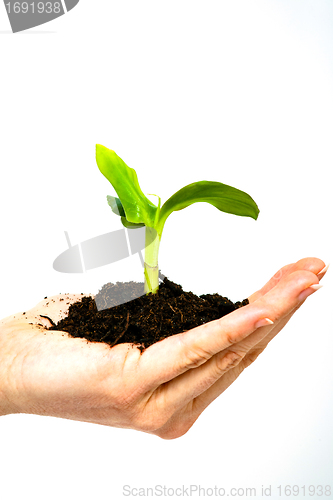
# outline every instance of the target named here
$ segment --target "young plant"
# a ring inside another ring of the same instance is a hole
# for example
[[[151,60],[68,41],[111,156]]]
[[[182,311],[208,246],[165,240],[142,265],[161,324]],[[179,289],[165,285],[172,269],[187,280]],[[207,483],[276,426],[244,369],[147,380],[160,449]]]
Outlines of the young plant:
[[[171,196],[162,206],[160,198],[157,206],[148,199],[141,190],[138,181],[137,175],[134,169],[128,167],[120,157],[113,151],[101,145],[96,145],[96,158],[99,169],[104,176],[109,180],[119,197],[108,196],[107,200],[113,212],[121,216],[121,221],[125,227],[134,228],[146,226],[146,237],[144,267],[144,278],[145,293],[155,293],[159,287],[158,253],[163,230],[166,220],[171,213],[183,209],[196,202],[207,202],[224,212],[240,216],[245,216],[257,219],[260,211],[253,199],[246,193],[230,186],[218,182],[206,181],[195,182],[184,187]]]

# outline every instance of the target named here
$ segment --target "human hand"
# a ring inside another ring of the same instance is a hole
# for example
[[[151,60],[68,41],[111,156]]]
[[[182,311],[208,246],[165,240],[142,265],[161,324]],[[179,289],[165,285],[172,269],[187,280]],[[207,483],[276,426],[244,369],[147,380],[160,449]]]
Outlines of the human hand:
[[[176,438],[186,433],[206,407],[229,387],[246,367],[250,365],[284,326],[308,296],[314,293],[326,271],[325,265],[320,259],[308,258],[282,268],[263,288],[249,297],[250,304],[235,311],[222,318],[177,335],[172,336],[152,345],[141,354],[138,348],[129,344],[120,344],[111,348],[104,343],[91,343],[79,338],[70,338],[66,332],[45,329],[51,324],[44,316],[48,316],[56,323],[67,313],[70,304],[80,299],[83,295],[60,295],[45,299],[30,311],[13,315],[0,321],[0,414],[21,413],[39,414],[126,428],[152,433],[166,439]]]

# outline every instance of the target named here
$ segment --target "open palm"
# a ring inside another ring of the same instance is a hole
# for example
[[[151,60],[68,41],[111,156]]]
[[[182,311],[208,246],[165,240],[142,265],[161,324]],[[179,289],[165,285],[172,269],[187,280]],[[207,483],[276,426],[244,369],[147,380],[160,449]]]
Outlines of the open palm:
[[[260,290],[249,297],[249,304],[219,319],[180,334],[172,336],[152,345],[142,353],[137,347],[129,344],[120,344],[111,348],[106,344],[88,342],[84,339],[69,337],[66,332],[46,330],[50,323],[44,316],[49,316],[55,323],[67,313],[69,304],[81,299],[82,295],[60,295],[45,299],[29,311],[11,316],[0,321],[0,414],[19,413],[29,413],[52,416],[138,430],[152,433],[166,439],[176,438],[186,433],[206,407],[232,384],[244,369],[251,364],[283,327],[308,296],[318,289],[320,280],[326,272],[325,264],[317,258],[307,258],[284,267]]]

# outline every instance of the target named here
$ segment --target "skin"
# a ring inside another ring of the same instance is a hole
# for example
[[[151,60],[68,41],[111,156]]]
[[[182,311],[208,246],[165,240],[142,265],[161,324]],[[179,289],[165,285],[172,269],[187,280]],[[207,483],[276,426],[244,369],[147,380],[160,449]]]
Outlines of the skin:
[[[48,315],[55,323],[66,314],[70,303],[82,299],[81,295],[55,296],[42,301],[30,311],[13,315],[0,321],[0,415],[19,413],[45,415],[118,427],[134,429],[154,434],[165,439],[178,438],[187,432],[205,408],[231,385],[245,368],[251,364],[285,325],[296,311],[315,290],[310,286],[317,285],[325,273],[321,272],[325,266],[324,262],[315,258],[307,258],[284,267],[273,276],[263,288],[249,297],[250,304],[222,318],[166,339],[151,346],[141,354],[139,349],[128,344],[121,344],[111,348],[107,344],[89,343],[85,339],[69,338],[66,332],[48,331],[49,321],[39,315]],[[268,317],[273,323],[262,327]]]

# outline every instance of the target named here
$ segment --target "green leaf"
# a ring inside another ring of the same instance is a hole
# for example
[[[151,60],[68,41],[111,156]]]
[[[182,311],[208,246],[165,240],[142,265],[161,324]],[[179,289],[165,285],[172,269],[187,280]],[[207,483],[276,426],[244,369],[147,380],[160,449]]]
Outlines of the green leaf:
[[[165,222],[168,216],[174,211],[181,210],[196,202],[206,202],[211,204],[220,210],[224,212],[236,215],[251,217],[256,220],[259,214],[259,210],[255,202],[247,193],[227,185],[218,182],[204,181],[200,181],[185,186],[169,198],[162,207],[159,215],[159,219],[156,225],[156,229],[160,235]]]
[[[127,220],[126,217],[121,217],[121,221],[124,226],[124,227],[132,229],[136,228],[145,227],[145,224],[137,223],[132,223]]]
[[[157,208],[141,191],[135,170],[128,167],[120,157],[113,151],[108,149],[101,145],[96,145],[96,159],[99,169],[103,175],[107,178],[114,188],[118,195],[125,213],[127,221],[137,224],[142,223],[147,226],[153,227]]]
[[[125,217],[125,212],[120,200],[121,199],[111,196],[108,195],[107,197],[107,201],[113,212],[117,215],[122,216],[120,217]]]
[[[113,197],[108,195],[107,198],[108,203],[112,210],[115,214],[120,216],[122,224],[127,228],[138,228],[143,227],[146,225],[145,224],[129,222],[126,218],[124,209],[119,198]]]

